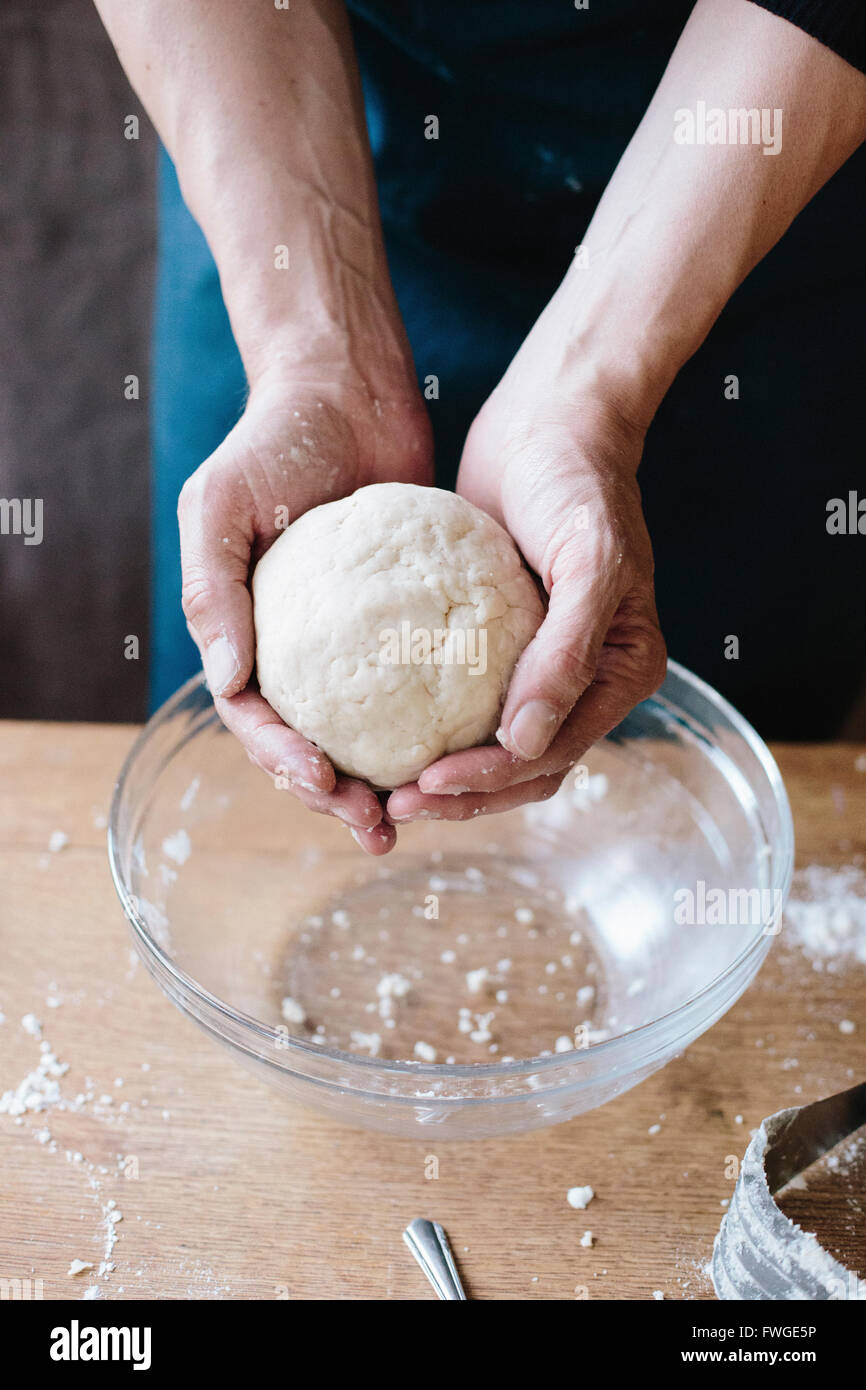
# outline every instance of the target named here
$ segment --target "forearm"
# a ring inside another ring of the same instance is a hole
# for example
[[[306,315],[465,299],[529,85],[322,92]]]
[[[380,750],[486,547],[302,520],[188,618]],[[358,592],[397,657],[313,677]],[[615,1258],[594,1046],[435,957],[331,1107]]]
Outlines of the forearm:
[[[295,360],[328,360],[340,343],[356,353],[370,340],[378,361],[399,371],[405,352],[386,267],[359,81],[345,8],[335,0],[307,0],[286,10],[251,0],[95,0],[127,73],[176,164],[184,197],[207,237],[218,267],[232,325],[247,371],[253,379],[268,369],[278,353],[290,368]],[[288,269],[281,267],[278,247],[287,247]]]
[[[794,217],[866,136],[866,77],[799,29],[743,0],[699,0],[651,104],[607,188],[568,275],[533,331],[542,335],[558,377],[580,396],[606,392],[625,418],[644,428],[683,363],[695,352],[736,287],[785,232]],[[701,102],[705,111],[768,110],[768,131],[782,138],[778,153],[764,153],[762,143],[677,143],[689,133],[686,112],[697,113]]]

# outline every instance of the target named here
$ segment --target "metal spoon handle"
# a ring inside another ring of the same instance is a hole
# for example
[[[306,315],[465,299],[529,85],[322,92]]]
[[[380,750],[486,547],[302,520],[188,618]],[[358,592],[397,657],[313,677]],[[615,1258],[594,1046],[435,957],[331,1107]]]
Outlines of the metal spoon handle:
[[[404,1231],[403,1236],[405,1242],[441,1300],[467,1301],[445,1231],[439,1223],[423,1219],[414,1219]]]

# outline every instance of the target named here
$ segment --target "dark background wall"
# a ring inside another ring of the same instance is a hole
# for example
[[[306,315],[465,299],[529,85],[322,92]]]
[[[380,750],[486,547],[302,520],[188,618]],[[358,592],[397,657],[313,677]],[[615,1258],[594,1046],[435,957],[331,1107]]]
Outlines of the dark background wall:
[[[0,498],[43,499],[44,540],[25,547],[22,535],[0,535],[0,716],[81,719],[138,719],[145,712],[148,560],[148,345],[154,247],[155,136],[143,117],[138,141],[124,138],[125,116],[141,112],[90,0],[4,0],[0,10]],[[132,634],[140,638],[140,660],[125,659],[123,640]],[[124,380],[131,373],[140,378],[139,400],[124,399]]]

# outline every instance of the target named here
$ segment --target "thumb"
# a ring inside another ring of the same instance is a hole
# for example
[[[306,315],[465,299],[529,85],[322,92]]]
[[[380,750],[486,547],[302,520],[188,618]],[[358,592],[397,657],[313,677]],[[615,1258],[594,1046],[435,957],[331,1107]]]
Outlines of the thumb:
[[[545,752],[572,708],[594,679],[604,641],[620,601],[622,584],[620,567],[615,556],[608,560],[576,553],[573,541],[557,560],[551,584],[549,607],[544,621],[521,656],[512,678],[496,738],[508,751],[526,760],[538,759]]]
[[[232,505],[221,479],[200,470],[184,486],[179,499],[178,512],[181,547],[182,581],[182,606],[191,635],[199,648],[211,695],[229,697],[245,688],[253,671],[255,648],[252,603],[248,582],[252,538],[251,522],[242,505]]]

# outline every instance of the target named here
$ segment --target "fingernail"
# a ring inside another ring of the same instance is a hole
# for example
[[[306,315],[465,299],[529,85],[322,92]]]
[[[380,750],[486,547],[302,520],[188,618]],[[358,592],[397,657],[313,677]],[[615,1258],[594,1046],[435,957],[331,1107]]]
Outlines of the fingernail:
[[[544,701],[532,700],[522,707],[511,722],[509,733],[510,742],[518,754],[527,761],[539,758],[547,749],[559,722],[559,715],[553,707]]]
[[[203,660],[207,682],[212,696],[220,696],[235,678],[239,670],[238,659],[230,640],[222,634],[205,649]]]
[[[458,784],[432,785],[426,785],[419,781],[419,788],[424,795],[458,795],[470,791],[470,787]]]

